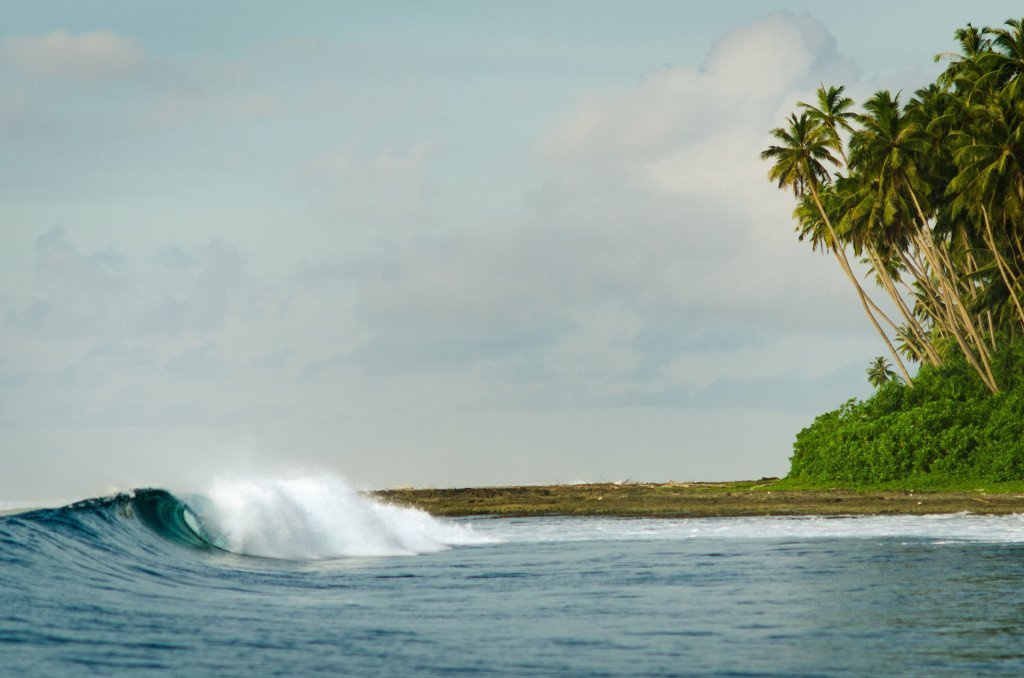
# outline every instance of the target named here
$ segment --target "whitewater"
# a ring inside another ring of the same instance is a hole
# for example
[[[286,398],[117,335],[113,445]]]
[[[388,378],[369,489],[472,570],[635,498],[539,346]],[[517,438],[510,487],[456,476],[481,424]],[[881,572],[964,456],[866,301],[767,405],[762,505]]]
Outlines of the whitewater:
[[[39,675],[98,673],[106,675],[172,674],[407,675],[707,675],[1020,674],[1024,662],[1024,517],[963,515],[836,518],[623,519],[562,517],[440,520],[418,510],[379,503],[328,475],[283,478],[220,478],[195,491],[146,489],[0,516],[0,673]]]

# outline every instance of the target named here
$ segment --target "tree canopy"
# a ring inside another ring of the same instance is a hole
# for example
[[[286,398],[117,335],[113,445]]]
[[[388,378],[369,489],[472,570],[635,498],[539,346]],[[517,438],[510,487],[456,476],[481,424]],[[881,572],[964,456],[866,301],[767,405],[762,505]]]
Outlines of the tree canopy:
[[[877,356],[866,371],[877,392],[863,403],[853,400],[821,416],[797,436],[790,477],[799,482],[885,483],[936,478],[941,483],[956,479],[1019,480],[1024,478],[1024,21],[1008,20],[1002,27],[964,27],[953,34],[959,49],[935,57],[949,62],[936,80],[912,93],[877,91],[858,106],[839,85],[820,86],[813,102],[800,102],[782,127],[771,130],[773,142],[761,155],[772,163],[767,177],[796,197],[794,216],[799,239],[833,256],[893,359]],[[888,297],[891,318],[871,299],[871,294]],[[857,259],[868,267],[865,285],[853,268]]]
[[[936,81],[909,95],[879,90],[858,107],[841,86],[820,86],[812,103],[801,102],[782,127],[771,130],[774,143],[761,153],[771,164],[767,177],[797,198],[794,216],[800,238],[833,255],[908,386],[914,386],[908,364],[939,366],[954,355],[964,359],[991,394],[1002,390],[991,363],[1001,344],[1024,338],[1024,22],[1010,19],[1002,27],[964,27],[953,34],[960,50],[936,56],[949,62]],[[855,273],[851,258],[866,262],[876,289],[869,293]],[[872,300],[871,293],[887,295],[895,314],[892,318]]]

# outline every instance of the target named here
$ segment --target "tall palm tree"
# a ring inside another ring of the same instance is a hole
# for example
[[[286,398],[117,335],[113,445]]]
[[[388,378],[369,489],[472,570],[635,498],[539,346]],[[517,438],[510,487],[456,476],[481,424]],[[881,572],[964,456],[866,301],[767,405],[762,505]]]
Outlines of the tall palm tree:
[[[949,59],[951,63],[938,79],[938,84],[947,87],[954,87],[969,100],[977,90],[979,81],[983,78],[984,73],[978,64],[979,57],[991,51],[991,39],[988,33],[989,29],[976,27],[969,23],[964,27],[955,31],[954,36],[961,48],[961,52],[943,52],[935,55],[935,61]]]
[[[857,117],[861,127],[851,139],[851,169],[857,171],[875,190],[871,219],[882,224],[898,222],[913,226],[907,233],[925,259],[944,302],[938,309],[947,311],[944,321],[966,356],[992,392],[998,391],[990,366],[987,351],[957,289],[958,282],[948,255],[935,239],[926,211],[932,209],[927,200],[929,189],[918,168],[918,160],[928,151],[928,142],[918,124],[904,112],[899,102],[899,96],[884,90],[876,93],[864,105],[866,113]]]
[[[844,96],[845,86],[831,86],[827,89],[822,85],[816,90],[817,106],[802,102],[798,102],[799,106],[805,110],[811,120],[821,125],[832,150],[838,152],[842,160],[843,166],[847,166],[848,162],[841,136],[842,133],[850,133],[854,130],[849,121],[855,119],[855,113],[850,110],[855,102],[851,98]]]
[[[919,362],[938,365],[941,359],[928,340],[927,334],[896,286],[907,268],[900,255],[908,246],[907,227],[900,221],[885,222],[872,218],[876,211],[877,196],[872,184],[863,180],[858,172],[848,177],[839,177],[832,186],[843,198],[839,200],[841,216],[838,225],[839,234],[848,240],[853,247],[855,254],[866,256],[876,283],[887,292],[894,306],[905,321],[904,326],[898,327],[890,322],[899,337],[905,329],[911,333],[916,358]]]
[[[992,89],[1005,89],[1015,96],[1020,95],[1024,70],[1024,19],[1009,19],[1004,24],[1005,28],[986,28],[985,32],[990,36],[990,49],[975,60],[983,74],[982,81]]]
[[[789,116],[785,126],[770,131],[777,142],[761,154],[773,163],[768,177],[799,198],[794,214],[800,239],[832,254],[853,286],[869,318],[889,348],[908,385],[913,385],[899,355],[936,365],[958,350],[993,394],[1000,390],[992,369],[1001,342],[1024,338],[1024,19],[1014,19],[997,28],[978,28],[969,24],[955,32],[958,51],[936,56],[951,62],[934,83],[916,91],[905,107],[898,96],[882,90],[867,100],[860,115],[842,87],[818,87],[815,100],[799,103],[798,112]],[[848,252],[870,266],[871,278],[888,293],[904,322],[897,326],[869,297],[854,271]],[[897,353],[888,336],[894,332],[900,345]]]
[[[948,185],[947,194],[952,197],[951,210],[953,215],[965,214],[982,224],[981,234],[995,261],[1001,278],[1016,309],[1024,329],[1024,308],[1020,299],[1021,270],[1014,264],[1024,257],[1024,251],[1014,242],[1024,220],[1024,104],[1009,88],[998,93],[985,104],[969,107],[971,123],[962,130],[951,134],[951,143],[955,148],[953,155],[959,172]]]
[[[839,164],[831,152],[831,142],[821,126],[807,112],[799,115],[792,113],[787,120],[788,128],[774,128],[769,133],[782,144],[773,145],[761,153],[762,160],[772,160],[773,164],[768,174],[769,180],[776,181],[779,188],[792,190],[795,196],[799,198],[809,194],[817,196],[817,187],[830,181],[830,174],[823,163]],[[816,203],[820,199],[815,197]]]
[[[801,198],[809,193],[822,218],[828,238],[827,245],[855,290],[866,314],[892,355],[908,385],[913,385],[913,381],[894,346],[874,315],[867,295],[853,271],[845,252],[845,247],[838,237],[829,215],[822,203],[818,187],[829,182],[830,178],[824,163],[839,164],[832,151],[832,142],[826,129],[804,112],[798,116],[794,113],[788,117],[788,128],[775,128],[769,133],[781,143],[772,145],[761,153],[762,160],[772,160],[773,164],[768,173],[768,179],[777,182],[779,188],[792,190],[796,197]]]

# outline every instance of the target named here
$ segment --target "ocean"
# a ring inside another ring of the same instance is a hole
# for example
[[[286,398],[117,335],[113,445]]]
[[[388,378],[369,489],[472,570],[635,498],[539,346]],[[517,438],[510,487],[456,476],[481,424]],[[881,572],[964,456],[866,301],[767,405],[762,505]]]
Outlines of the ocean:
[[[547,518],[437,520],[421,512],[372,502],[335,479],[298,478],[283,480],[222,481],[196,494],[148,489],[0,517],[0,675],[351,675],[666,676],[689,675],[1019,675],[1024,673],[1024,517],[959,515],[922,517],[669,519]]]

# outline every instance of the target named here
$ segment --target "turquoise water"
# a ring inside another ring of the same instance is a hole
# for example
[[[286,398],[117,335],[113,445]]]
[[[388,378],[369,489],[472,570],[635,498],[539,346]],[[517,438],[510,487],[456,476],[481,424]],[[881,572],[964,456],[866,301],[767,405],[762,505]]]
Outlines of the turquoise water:
[[[0,518],[0,674],[42,675],[170,673],[184,675],[707,675],[961,675],[1024,674],[1024,518],[959,516],[922,518],[630,520],[553,518],[435,521],[424,514],[372,504],[330,484],[312,501],[308,487],[184,498],[154,490]]]

